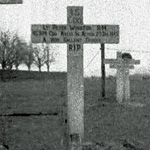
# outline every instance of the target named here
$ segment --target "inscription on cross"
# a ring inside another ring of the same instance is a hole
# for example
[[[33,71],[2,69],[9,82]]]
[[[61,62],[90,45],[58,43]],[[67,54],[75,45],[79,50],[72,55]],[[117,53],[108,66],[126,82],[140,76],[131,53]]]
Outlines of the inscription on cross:
[[[70,6],[72,7],[67,7],[67,25],[48,24],[48,25],[37,24],[33,24],[31,28],[31,38],[33,43],[67,43],[67,91],[68,103],[67,101],[69,132],[69,137],[70,137],[69,141],[73,142],[72,141],[71,137],[75,137],[73,135],[77,136],[80,142],[83,140],[84,134],[84,89],[83,66],[83,44],[86,43],[108,43],[110,44],[115,43],[115,44],[119,43],[119,26],[117,25],[84,25],[83,22],[83,7]]]
[[[126,103],[130,98],[130,86],[129,73],[129,69],[134,69],[134,65],[140,64],[140,60],[128,59],[124,59],[122,58],[122,54],[121,52],[117,52],[117,59],[105,59],[105,64],[110,64],[110,68],[116,68],[117,70],[117,78],[116,76],[117,83],[117,87],[116,91],[117,93],[116,97],[118,102],[121,103],[124,99]]]

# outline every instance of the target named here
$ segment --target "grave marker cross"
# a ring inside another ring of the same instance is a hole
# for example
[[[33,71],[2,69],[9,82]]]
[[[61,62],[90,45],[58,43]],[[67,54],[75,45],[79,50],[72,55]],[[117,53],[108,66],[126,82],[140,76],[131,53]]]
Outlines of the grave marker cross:
[[[134,66],[132,65],[140,64],[140,60],[129,59],[127,60],[122,59],[122,54],[121,52],[117,52],[117,59],[105,59],[105,64],[110,64],[110,68],[116,68],[117,70],[117,80],[116,78],[117,82],[117,87],[116,91],[117,93],[116,97],[118,102],[121,103],[123,100],[124,99],[126,103],[130,98],[130,86],[129,73],[129,69],[134,69]]]
[[[0,4],[22,4],[23,2],[23,0],[0,0]]]
[[[31,32],[31,38],[33,43],[67,43],[67,86],[68,102],[67,102],[69,130],[69,141],[72,141],[71,137],[77,137],[80,142],[83,140],[84,134],[84,89],[83,66],[83,44],[86,43],[110,43],[110,44],[119,42],[119,26],[117,25],[83,25],[83,7],[82,7],[70,6],[72,7],[67,7],[67,25],[58,25],[54,24],[50,25],[46,25],[36,24],[32,25]]]

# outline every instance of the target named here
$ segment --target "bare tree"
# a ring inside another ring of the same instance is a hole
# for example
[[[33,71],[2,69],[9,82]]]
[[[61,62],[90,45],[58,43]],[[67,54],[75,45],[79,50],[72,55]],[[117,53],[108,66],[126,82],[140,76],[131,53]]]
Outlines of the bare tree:
[[[8,31],[0,31],[0,62],[2,69],[2,81],[4,78],[4,71],[7,70],[12,70],[13,66],[15,66],[16,70],[18,70],[18,66],[23,62],[24,56],[24,52],[26,48],[26,44],[27,43],[23,42],[23,40],[16,34],[11,33],[8,29]]]
[[[38,45],[36,45],[33,50],[34,60],[34,64],[39,68],[39,72],[41,72],[41,68],[44,66],[46,59],[46,52]]]
[[[45,63],[47,67],[47,72],[51,71],[50,70],[50,68],[51,64],[55,62],[55,57],[56,53],[55,51],[54,53],[55,49],[51,47],[47,44],[46,45],[42,44],[42,47],[46,54],[46,59]]]
[[[31,65],[32,65],[34,61],[33,50],[32,44],[30,43],[27,48],[25,52],[24,59],[24,64],[28,67],[28,71],[32,70],[31,69]]]
[[[0,61],[2,68],[3,71],[7,68],[8,60],[7,58],[10,57],[10,52],[11,54],[10,49],[10,32],[8,31],[6,32],[0,32]]]
[[[2,70],[11,70],[14,65],[17,71],[18,69],[18,67],[22,62],[24,58],[24,51],[26,47],[26,43],[21,40],[21,39],[17,34],[13,34],[13,36],[9,31],[3,32],[1,30],[0,35],[0,54],[1,54],[0,58],[0,62],[2,66]]]
[[[14,45],[12,45],[13,50],[14,54],[13,60],[14,59],[13,64],[15,67],[17,71],[19,66],[22,62],[23,64],[23,62],[25,58],[25,56],[27,49],[28,48],[26,43],[20,38],[16,35],[14,38],[15,42],[14,41]]]
[[[5,78],[4,75],[5,75],[4,73],[6,69],[10,69],[13,67],[9,64],[12,64],[12,52],[10,46],[11,48],[10,44],[11,45],[10,43],[11,39],[11,35],[9,31],[4,32],[0,31],[0,63],[2,68],[2,72],[1,79],[3,82]]]

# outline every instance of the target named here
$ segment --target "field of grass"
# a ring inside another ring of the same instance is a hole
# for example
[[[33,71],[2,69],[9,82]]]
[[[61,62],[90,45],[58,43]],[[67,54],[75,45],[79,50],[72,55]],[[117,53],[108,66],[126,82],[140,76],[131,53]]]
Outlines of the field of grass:
[[[64,76],[57,79],[48,78],[40,80],[28,79],[5,82],[0,82],[0,122],[0,149],[21,150],[62,150],[66,148],[61,145],[64,136],[64,129],[62,115],[62,111],[64,108],[64,104],[67,99],[66,77]],[[143,108],[139,106],[121,105],[116,102],[115,91],[116,85],[115,78],[106,78],[106,97],[105,99],[101,97],[101,78],[91,77],[93,78],[85,78],[85,99],[84,97],[85,105],[85,141],[90,141],[99,143],[108,142],[121,143],[125,141],[138,148],[145,150],[150,150],[150,87],[150,79],[142,80],[133,76],[131,79],[131,101],[144,104]],[[20,116],[2,116],[8,114],[20,114]],[[127,146],[125,150],[131,150]],[[33,114],[30,116],[26,114]]]

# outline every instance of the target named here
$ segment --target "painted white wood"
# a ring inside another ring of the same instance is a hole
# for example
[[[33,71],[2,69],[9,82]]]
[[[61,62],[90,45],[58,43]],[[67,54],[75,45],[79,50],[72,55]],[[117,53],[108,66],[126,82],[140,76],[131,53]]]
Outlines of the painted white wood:
[[[122,103],[123,101],[125,102],[129,102],[130,98],[130,86],[129,73],[129,69],[134,69],[134,65],[140,64],[140,60],[130,59],[132,60],[127,59],[127,60],[122,59],[122,54],[121,52],[117,52],[117,59],[106,59],[105,62],[106,64],[110,64],[110,68],[112,68],[117,69],[116,84],[117,84],[116,87],[116,98],[118,102],[118,103]]]

